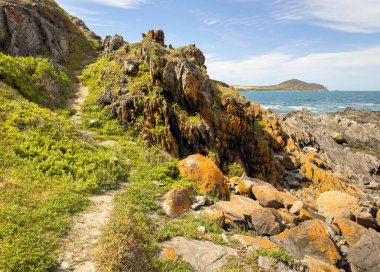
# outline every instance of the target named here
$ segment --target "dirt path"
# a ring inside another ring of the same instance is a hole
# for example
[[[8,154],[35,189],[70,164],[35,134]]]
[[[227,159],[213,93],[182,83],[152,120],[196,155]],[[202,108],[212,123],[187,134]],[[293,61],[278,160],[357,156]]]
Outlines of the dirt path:
[[[85,86],[81,83],[79,83],[75,85],[75,97],[71,99],[70,99],[68,103],[70,108],[74,109],[76,112],[76,114],[72,116],[72,121],[76,124],[81,124],[82,122],[82,107],[89,93],[88,87]]]
[[[74,218],[73,228],[65,239],[65,245],[61,255],[61,264],[57,271],[96,272],[95,261],[93,255],[93,249],[101,234],[103,229],[109,221],[114,207],[113,203],[113,199],[116,194],[126,188],[127,184],[122,184],[120,188],[106,193],[102,195],[96,195],[89,198],[92,203],[92,205],[90,209]],[[72,121],[76,124],[82,124],[82,107],[87,97],[89,92],[88,88],[80,83],[76,85],[75,91],[76,89],[75,97],[69,101],[69,106],[77,112],[72,118]],[[92,134],[93,132],[87,130],[83,130],[83,134]]]

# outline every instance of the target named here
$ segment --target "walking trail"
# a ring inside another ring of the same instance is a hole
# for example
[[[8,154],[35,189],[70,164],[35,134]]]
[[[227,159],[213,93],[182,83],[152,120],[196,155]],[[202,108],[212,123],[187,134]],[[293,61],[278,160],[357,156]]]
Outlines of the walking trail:
[[[126,188],[126,185],[121,185],[121,187],[117,189],[101,195],[94,195],[89,198],[92,203],[92,205],[90,209],[74,218],[73,228],[65,239],[65,245],[61,257],[61,264],[57,271],[93,272],[97,271],[93,254],[94,248],[102,232],[102,230],[108,223],[113,210],[113,199],[116,194]],[[82,107],[88,95],[89,91],[87,87],[80,83],[75,86],[75,97],[69,101],[69,106],[77,112],[72,118],[73,123],[78,125],[82,123]],[[89,135],[93,135],[93,132],[84,129],[83,133]]]

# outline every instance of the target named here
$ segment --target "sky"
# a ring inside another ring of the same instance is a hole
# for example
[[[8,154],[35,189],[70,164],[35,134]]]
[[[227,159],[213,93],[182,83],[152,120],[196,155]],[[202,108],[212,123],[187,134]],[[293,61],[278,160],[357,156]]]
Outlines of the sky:
[[[164,29],[167,43],[177,47],[189,44],[195,44],[206,54],[206,65],[210,77],[234,85],[272,85],[292,78],[323,84],[331,90],[380,90],[380,0],[57,0],[57,2],[71,14],[84,20],[93,31],[102,36],[118,34],[122,35],[126,41],[133,42],[141,40],[141,34],[150,29]]]

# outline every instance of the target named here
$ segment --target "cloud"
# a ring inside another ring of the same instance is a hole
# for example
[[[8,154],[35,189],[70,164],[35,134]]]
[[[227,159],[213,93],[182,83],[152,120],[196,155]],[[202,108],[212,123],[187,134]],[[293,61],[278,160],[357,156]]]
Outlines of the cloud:
[[[380,32],[380,0],[273,0],[274,6],[274,10],[273,17],[278,20],[283,21],[307,21],[313,24],[327,28],[345,32],[373,33]]]
[[[89,1],[98,3],[104,5],[122,8],[130,9],[137,8],[139,5],[148,3],[150,1],[148,0],[87,0]]]
[[[327,53],[315,53],[302,56],[296,56],[280,53],[273,53],[256,56],[247,57],[241,60],[231,61],[221,60],[212,55],[212,58],[207,61],[208,72],[211,77],[220,80],[225,81],[231,84],[254,85],[269,85],[278,83],[293,78],[297,78],[305,81],[322,83],[334,89],[358,90],[363,89],[380,89],[380,79],[378,76],[380,69],[380,46],[378,47],[368,48],[354,51]]]

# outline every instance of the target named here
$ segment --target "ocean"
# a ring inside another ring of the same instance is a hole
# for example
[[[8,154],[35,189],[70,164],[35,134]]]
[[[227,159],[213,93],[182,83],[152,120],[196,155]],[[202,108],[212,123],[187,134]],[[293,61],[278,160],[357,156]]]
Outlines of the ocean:
[[[366,109],[380,111],[380,91],[340,91],[318,92],[286,91],[264,91],[260,92],[243,91],[239,92],[248,99],[260,104],[265,108],[276,113],[286,113],[304,108],[305,108],[317,114],[322,114],[328,112],[334,112],[343,110],[348,107],[351,107],[355,109]]]

